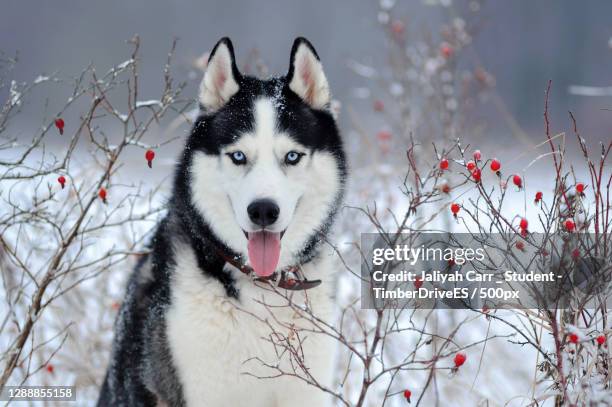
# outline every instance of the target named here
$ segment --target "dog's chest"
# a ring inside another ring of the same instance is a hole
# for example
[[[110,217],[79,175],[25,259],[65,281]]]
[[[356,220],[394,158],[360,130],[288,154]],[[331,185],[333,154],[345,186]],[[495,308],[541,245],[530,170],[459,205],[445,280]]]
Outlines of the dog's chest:
[[[284,302],[278,295],[256,286],[253,282],[243,278],[238,278],[236,284],[239,294],[239,300],[227,296],[224,288],[217,280],[203,276],[192,255],[182,255],[176,267],[172,287],[172,301],[166,316],[168,338],[173,360],[182,385],[187,405],[231,405],[244,405],[272,405],[277,382],[257,379],[275,373],[263,366],[279,364],[278,349],[270,343],[280,337],[291,337],[293,333],[290,327],[297,315],[290,307],[277,307]],[[322,309],[331,310],[331,304],[322,303],[331,300],[311,289],[314,298]],[[313,340],[305,352],[315,352],[326,354]]]

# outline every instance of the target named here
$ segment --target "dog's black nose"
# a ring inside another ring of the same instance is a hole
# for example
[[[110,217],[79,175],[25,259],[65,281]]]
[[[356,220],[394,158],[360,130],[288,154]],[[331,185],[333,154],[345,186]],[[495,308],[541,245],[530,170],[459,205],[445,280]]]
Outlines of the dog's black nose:
[[[248,206],[247,211],[250,218],[252,222],[260,226],[265,227],[270,225],[277,221],[279,214],[280,210],[277,204],[271,200],[267,199],[261,199],[253,202]]]

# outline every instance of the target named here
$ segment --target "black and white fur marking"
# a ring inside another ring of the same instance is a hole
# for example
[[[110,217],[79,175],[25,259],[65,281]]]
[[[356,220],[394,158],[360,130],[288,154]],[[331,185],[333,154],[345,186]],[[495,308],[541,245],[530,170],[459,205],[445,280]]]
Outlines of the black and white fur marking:
[[[258,286],[249,278],[225,262],[221,253],[248,261],[247,235],[261,229],[246,210],[253,201],[265,199],[279,207],[274,222],[264,227],[272,233],[283,232],[277,270],[300,263],[307,279],[323,279],[322,285],[307,292],[318,318],[332,320],[332,256],[321,242],[329,230],[343,195],[346,171],[342,142],[330,106],[329,86],[316,52],[308,40],[297,38],[291,51],[289,71],[286,76],[264,80],[242,75],[238,70],[231,41],[225,38],[218,42],[211,53],[199,96],[201,114],[195,123],[177,167],[167,215],[160,224],[151,243],[151,253],[138,264],[129,281],[126,297],[116,322],[112,359],[99,398],[99,406],[304,406],[323,406],[328,401],[325,393],[294,378],[258,379],[244,373],[266,376],[272,373],[251,360],[256,357],[273,364],[277,358],[270,344],[262,339],[270,333],[269,328],[253,316],[266,317],[267,310],[257,301],[279,302],[278,296]],[[333,346],[325,335],[312,335],[304,345],[305,359],[314,378],[327,385],[332,375]],[[289,321],[293,316],[290,309],[278,308],[276,319]],[[294,301],[300,301],[305,294],[299,291],[294,293]]]

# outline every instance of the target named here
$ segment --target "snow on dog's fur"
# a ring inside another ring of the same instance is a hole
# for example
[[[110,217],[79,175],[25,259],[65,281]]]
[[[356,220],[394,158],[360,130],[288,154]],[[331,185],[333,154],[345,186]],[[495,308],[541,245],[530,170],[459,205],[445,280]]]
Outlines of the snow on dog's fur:
[[[274,365],[280,361],[267,338],[271,330],[261,319],[269,319],[268,310],[261,304],[283,304],[283,299],[224,260],[234,258],[251,266],[257,275],[263,277],[288,267],[300,265],[307,279],[322,279],[322,285],[309,290],[292,292],[294,303],[302,302],[306,294],[317,317],[332,322],[332,255],[322,242],[329,231],[342,197],[346,170],[342,144],[330,107],[330,91],[320,61],[312,45],[302,37],[295,40],[290,57],[290,67],[286,76],[263,80],[242,75],[237,68],[232,43],[226,37],[218,42],[211,53],[199,95],[202,113],[196,122],[177,166],[173,192],[166,217],[160,224],[151,245],[152,252],[136,268],[129,282],[125,301],[118,316],[112,358],[99,401],[100,406],[145,406],[149,405],[192,406],[323,406],[327,397],[320,389],[288,376],[271,379],[255,378],[275,374],[256,360]],[[329,385],[332,374],[333,346],[328,336],[312,334],[304,343],[304,358],[311,374],[320,384]],[[278,321],[290,321],[295,316],[289,307],[272,308]]]

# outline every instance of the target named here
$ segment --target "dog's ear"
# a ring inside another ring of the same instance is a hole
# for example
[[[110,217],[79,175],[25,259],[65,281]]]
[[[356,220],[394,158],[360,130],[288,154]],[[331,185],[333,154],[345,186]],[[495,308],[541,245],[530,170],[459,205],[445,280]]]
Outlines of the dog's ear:
[[[237,67],[232,43],[229,38],[223,37],[215,46],[211,52],[208,61],[204,77],[200,85],[199,100],[204,109],[211,111],[215,111],[224,105],[232,96],[238,92],[239,88],[240,73]]]
[[[295,40],[291,51],[290,62],[290,67],[287,76],[287,81],[289,88],[308,104],[315,109],[322,109],[328,107],[331,97],[328,84],[322,65],[314,48],[310,42],[304,38],[300,37]]]

